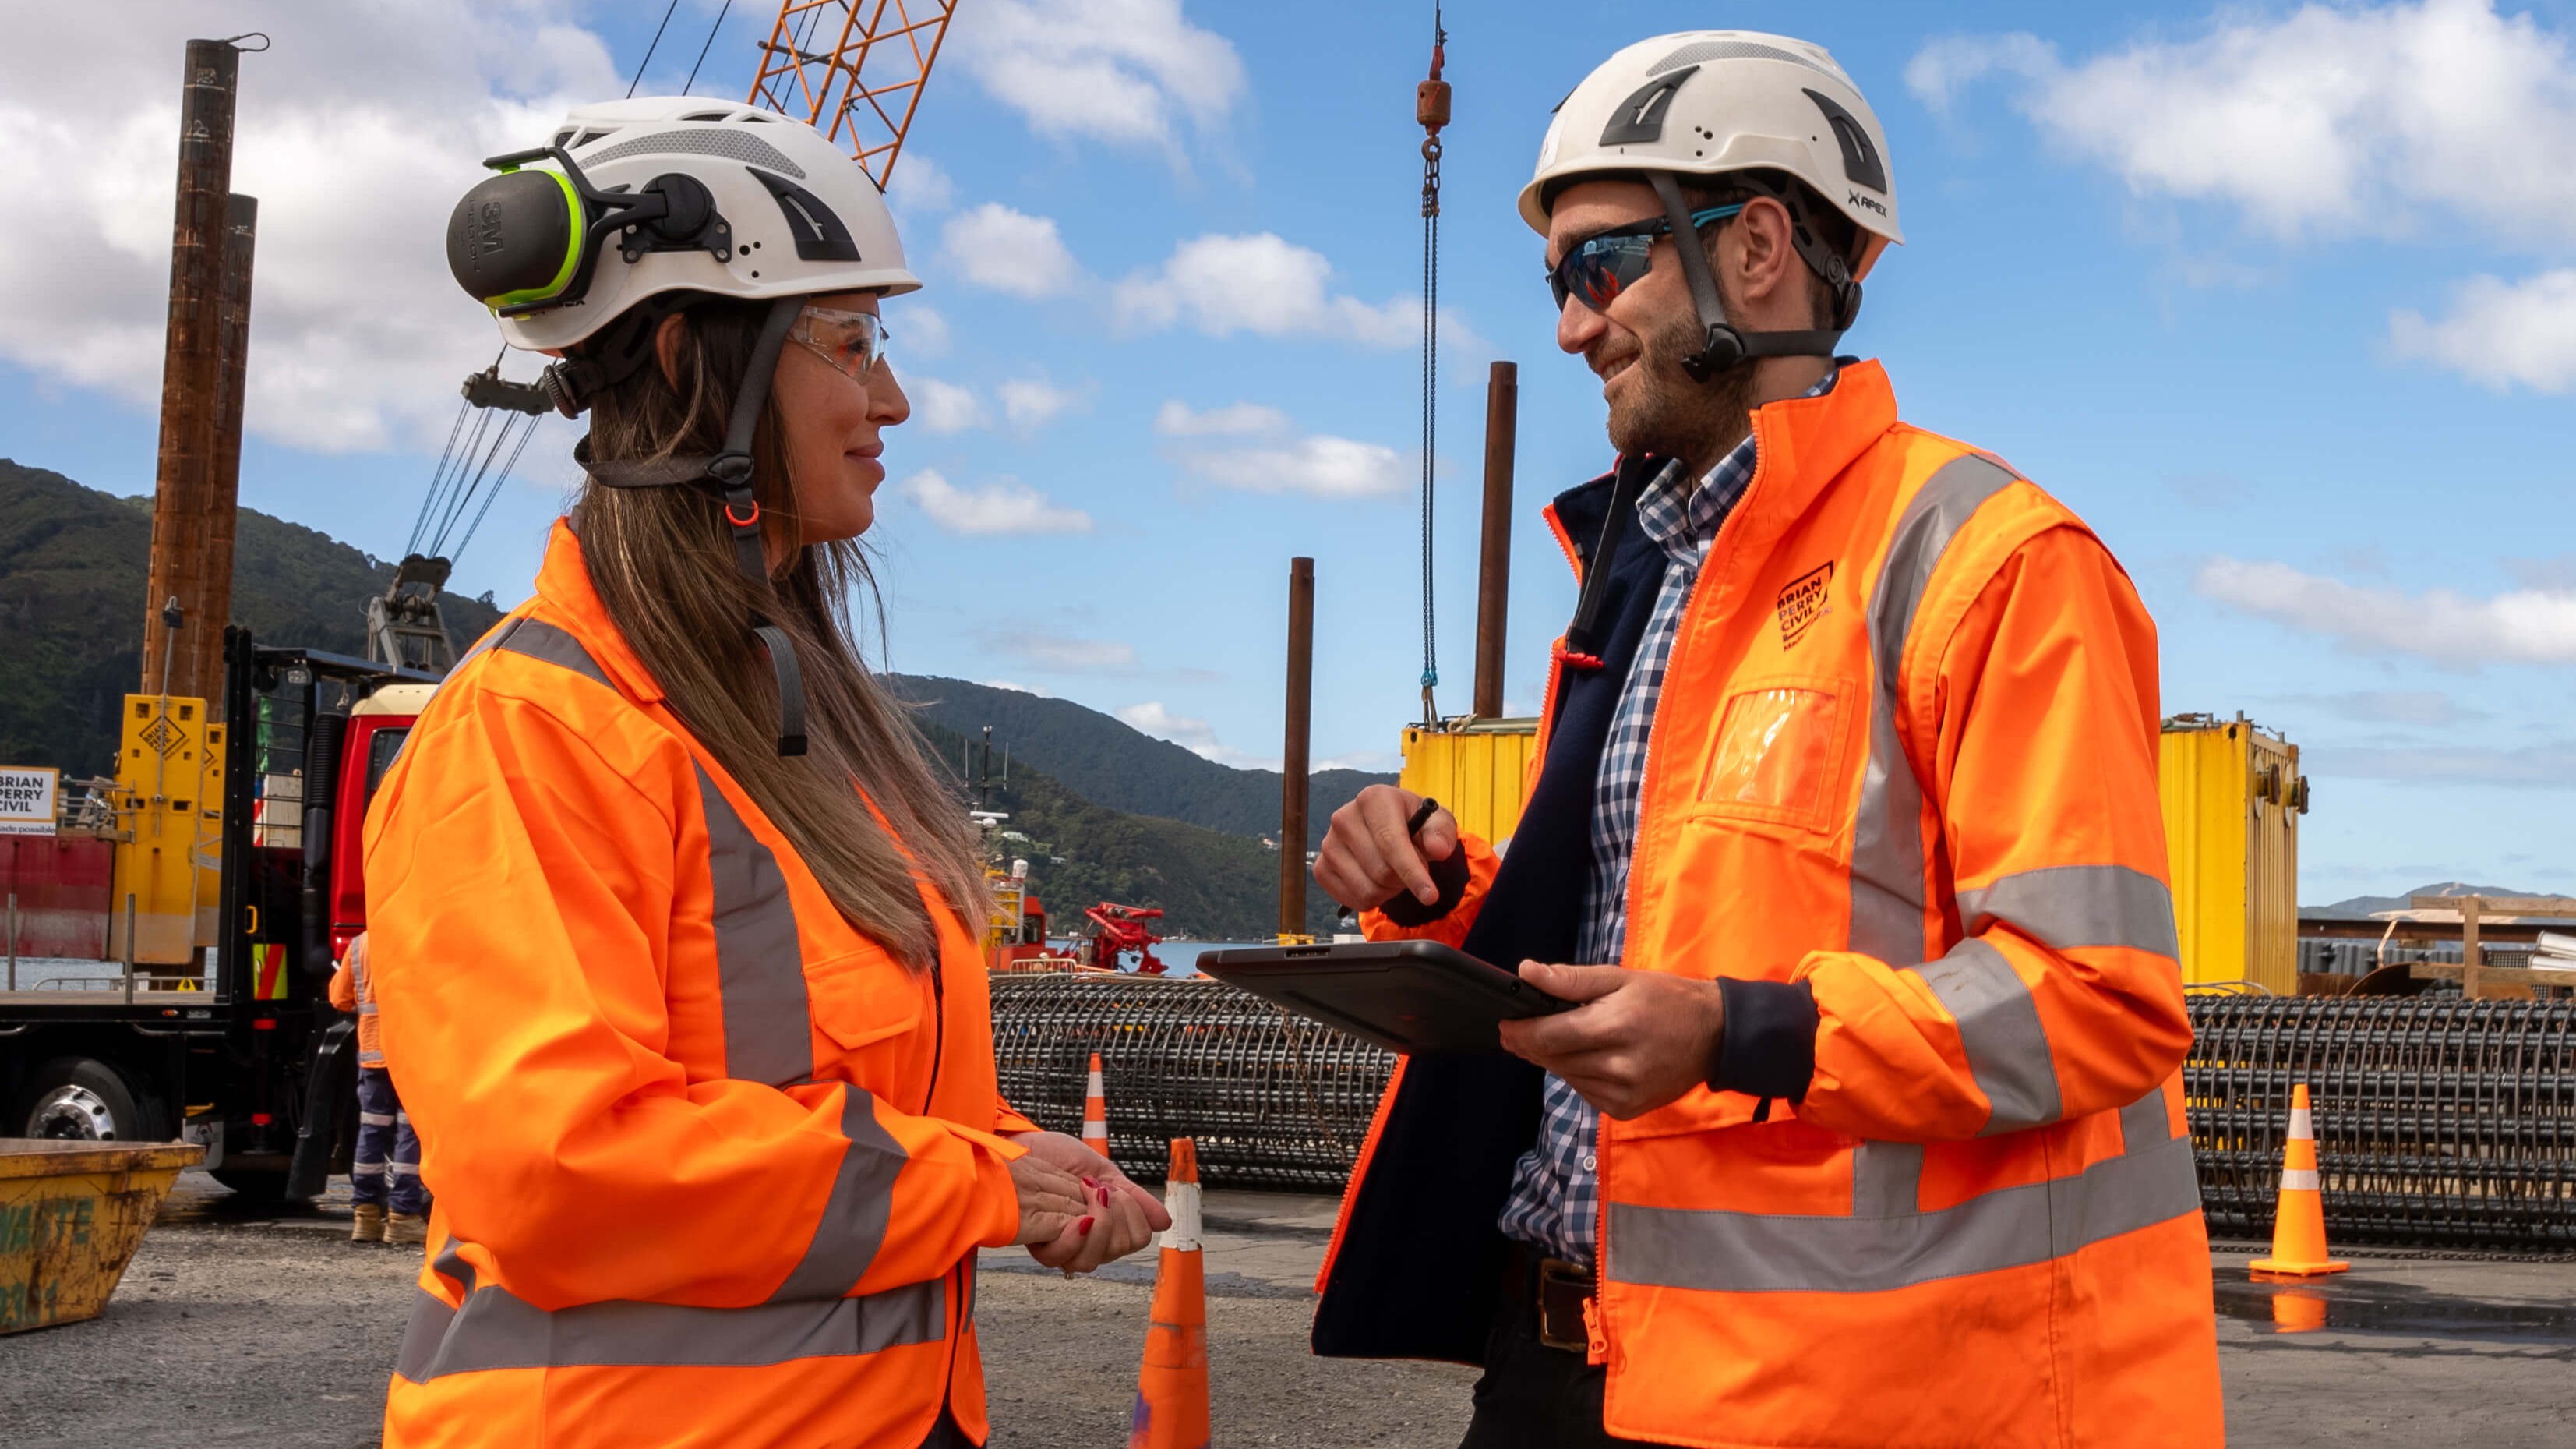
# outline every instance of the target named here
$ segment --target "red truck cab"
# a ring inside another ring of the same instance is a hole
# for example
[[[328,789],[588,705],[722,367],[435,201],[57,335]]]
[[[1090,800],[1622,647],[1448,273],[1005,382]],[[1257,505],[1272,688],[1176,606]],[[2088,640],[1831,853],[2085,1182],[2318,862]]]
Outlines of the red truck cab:
[[[329,910],[331,956],[335,964],[345,953],[349,942],[366,929],[363,859],[365,813],[436,686],[424,683],[402,682],[382,685],[350,708],[342,749],[334,817],[341,824],[332,843]]]

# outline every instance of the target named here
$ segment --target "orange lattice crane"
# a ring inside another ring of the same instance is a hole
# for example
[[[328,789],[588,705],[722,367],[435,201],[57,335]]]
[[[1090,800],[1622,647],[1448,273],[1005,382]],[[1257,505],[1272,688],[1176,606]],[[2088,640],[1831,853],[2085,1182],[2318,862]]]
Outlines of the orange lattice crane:
[[[953,15],[956,0],[783,0],[769,38],[761,43],[761,62],[746,102],[804,120],[853,153],[861,168],[884,188]]]

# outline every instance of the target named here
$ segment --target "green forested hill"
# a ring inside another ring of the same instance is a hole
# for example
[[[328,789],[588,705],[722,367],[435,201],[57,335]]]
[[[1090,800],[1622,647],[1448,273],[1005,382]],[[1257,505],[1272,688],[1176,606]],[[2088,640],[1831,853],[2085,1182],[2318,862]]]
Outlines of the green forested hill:
[[[1023,760],[1091,801],[1117,809],[1170,818],[1229,834],[1276,837],[1281,821],[1282,776],[1274,771],[1235,768],[1211,762],[1178,745],[1143,734],[1117,719],[1073,702],[937,676],[893,676],[897,691],[921,705],[924,718],[970,740],[980,740],[983,727],[993,725],[996,750],[1008,744],[1015,770]],[[1332,813],[1370,783],[1394,783],[1395,775],[1340,769],[1315,772],[1309,779],[1309,850],[1319,845]]]
[[[116,498],[54,473],[0,459],[0,683],[0,763],[57,767],[81,777],[113,768],[117,711],[122,695],[138,688],[151,522],[149,498]],[[260,640],[364,655],[364,600],[389,586],[394,567],[309,529],[245,508],[238,515],[232,622],[249,626]],[[480,635],[500,617],[489,600],[449,598],[442,602],[449,628],[462,644]]]
[[[987,807],[1010,816],[1001,829],[1026,838],[1002,841],[1005,854],[1030,860],[1031,885],[1049,912],[1051,930],[1059,935],[1077,933],[1084,909],[1102,901],[1162,907],[1164,934],[1205,939],[1264,939],[1277,930],[1279,854],[1256,838],[1108,808],[1084,799],[1057,779],[1013,760],[1007,787],[996,779],[986,798]],[[922,724],[935,752],[955,766],[969,742],[933,720]],[[1329,934],[1336,906],[1308,880],[1308,930]]]

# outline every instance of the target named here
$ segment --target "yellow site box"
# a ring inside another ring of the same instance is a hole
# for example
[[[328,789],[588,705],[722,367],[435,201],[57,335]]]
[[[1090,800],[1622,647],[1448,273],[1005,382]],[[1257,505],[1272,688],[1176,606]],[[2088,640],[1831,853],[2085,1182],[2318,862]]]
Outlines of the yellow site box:
[[[127,695],[117,773],[117,803],[121,829],[115,851],[113,895],[110,904],[110,958],[125,960],[126,902],[131,895],[135,910],[133,961],[172,965],[192,961],[194,947],[217,945],[223,788],[224,725],[208,718],[205,701],[189,696]]]
[[[1454,720],[1440,728],[1408,727],[1403,734],[1401,784],[1405,789],[1437,799],[1459,820],[1462,829],[1492,843],[1507,840],[1516,828],[1535,755],[1537,720],[1532,718]]]
[[[2188,983],[2248,980],[2284,996],[2297,991],[2297,818],[2308,809],[2308,783],[2299,772],[2299,748],[2259,728],[2240,714],[2232,720],[2190,714],[2166,719],[2161,736],[2159,781],[2184,979]]]

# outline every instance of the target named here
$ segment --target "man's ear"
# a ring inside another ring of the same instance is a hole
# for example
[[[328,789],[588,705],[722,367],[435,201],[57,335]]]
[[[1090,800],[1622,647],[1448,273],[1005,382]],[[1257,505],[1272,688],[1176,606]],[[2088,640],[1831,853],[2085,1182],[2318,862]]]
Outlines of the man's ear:
[[[1797,280],[1796,273],[1803,268],[1792,243],[1792,219],[1784,206],[1775,199],[1759,196],[1749,199],[1734,228],[1740,248],[1738,269],[1743,298],[1749,301],[1770,297]]]
[[[676,312],[662,319],[656,329],[654,339],[655,354],[661,372],[674,391],[678,391],[678,375],[681,351],[687,339],[685,314]]]

